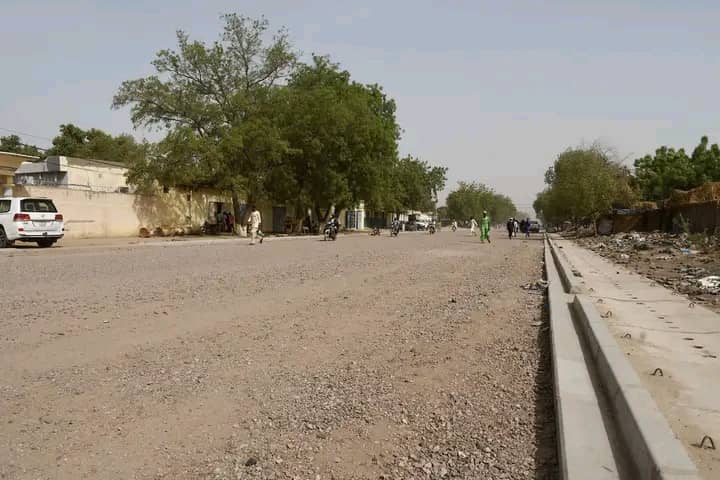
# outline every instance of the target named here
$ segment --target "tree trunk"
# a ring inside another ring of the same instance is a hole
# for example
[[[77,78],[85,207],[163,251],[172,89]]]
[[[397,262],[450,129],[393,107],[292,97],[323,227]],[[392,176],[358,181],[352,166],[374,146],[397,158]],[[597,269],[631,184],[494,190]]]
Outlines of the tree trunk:
[[[314,208],[318,223],[325,221],[320,207],[317,203]]]
[[[235,218],[235,233],[239,233],[243,237],[247,235],[246,229],[245,227],[248,220],[244,217],[248,214],[246,207],[246,212],[241,216],[244,218],[241,218],[240,203],[239,193],[234,186],[231,190],[231,195],[233,207],[233,211]]]

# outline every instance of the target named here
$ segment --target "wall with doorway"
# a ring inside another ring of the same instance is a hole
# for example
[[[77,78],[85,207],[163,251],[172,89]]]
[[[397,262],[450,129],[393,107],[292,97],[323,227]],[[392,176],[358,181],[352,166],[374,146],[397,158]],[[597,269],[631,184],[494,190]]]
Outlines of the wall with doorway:
[[[212,190],[189,191],[178,189],[170,189],[167,193],[161,192],[154,194],[129,194],[85,191],[58,187],[24,186],[16,186],[13,192],[14,196],[35,196],[51,198],[65,218],[66,238],[128,237],[137,236],[142,227],[152,231],[159,227],[168,232],[177,229],[199,229],[211,213],[209,208],[210,202],[231,203],[229,196]]]

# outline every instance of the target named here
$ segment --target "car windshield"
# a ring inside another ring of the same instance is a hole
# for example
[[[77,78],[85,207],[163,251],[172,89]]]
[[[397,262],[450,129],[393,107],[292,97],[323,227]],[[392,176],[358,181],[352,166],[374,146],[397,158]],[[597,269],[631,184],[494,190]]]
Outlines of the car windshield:
[[[52,201],[48,199],[25,199],[21,201],[21,208],[20,208],[22,212],[47,212],[54,213],[58,211]]]

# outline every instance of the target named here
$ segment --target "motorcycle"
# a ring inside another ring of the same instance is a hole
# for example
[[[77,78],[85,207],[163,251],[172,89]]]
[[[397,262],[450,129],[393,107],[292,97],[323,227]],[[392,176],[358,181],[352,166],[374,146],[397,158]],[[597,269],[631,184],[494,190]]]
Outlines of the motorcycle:
[[[453,232],[456,232],[457,228],[457,226],[453,224],[451,228]]]
[[[436,229],[435,224],[430,224],[427,229],[429,233],[430,234],[434,234],[436,233]]]
[[[328,222],[325,226],[323,231],[323,235],[325,242],[329,239],[334,241],[336,240],[339,228],[338,224],[334,222]]]
[[[391,226],[391,230],[390,232],[391,236],[397,237],[401,229],[401,227],[400,222],[393,222],[393,224]]]

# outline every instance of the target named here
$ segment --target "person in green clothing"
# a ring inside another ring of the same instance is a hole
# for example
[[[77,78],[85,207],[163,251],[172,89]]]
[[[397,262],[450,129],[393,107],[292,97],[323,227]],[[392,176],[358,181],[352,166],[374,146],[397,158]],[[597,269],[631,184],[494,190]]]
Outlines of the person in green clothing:
[[[491,242],[489,237],[490,227],[490,223],[491,219],[488,215],[487,211],[483,211],[483,215],[481,219],[481,235],[480,237],[483,244],[486,239],[490,244]]]

